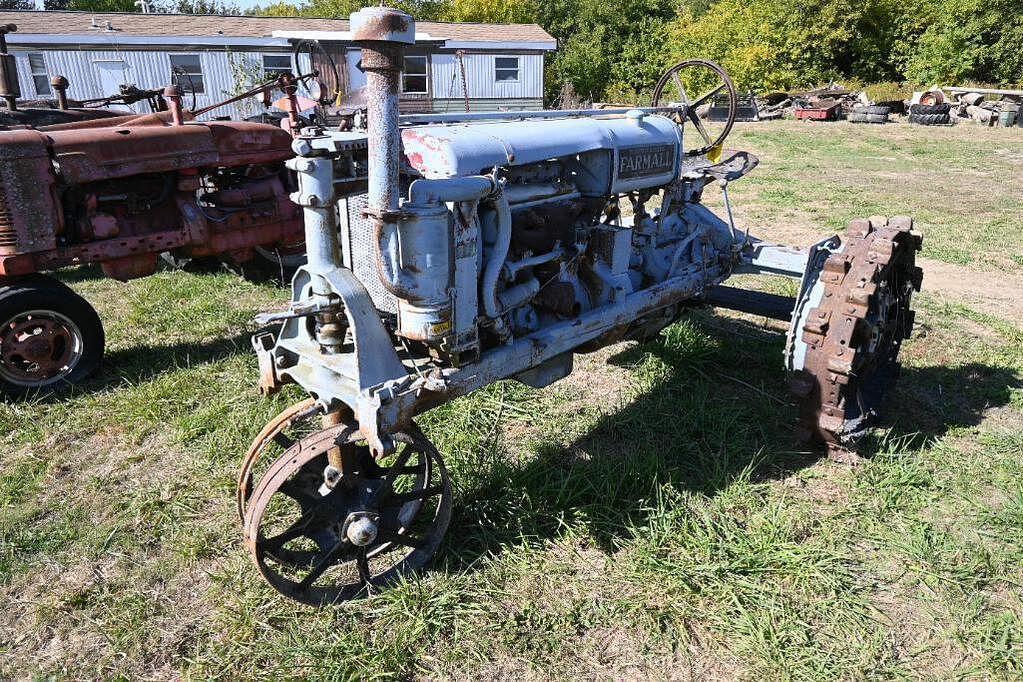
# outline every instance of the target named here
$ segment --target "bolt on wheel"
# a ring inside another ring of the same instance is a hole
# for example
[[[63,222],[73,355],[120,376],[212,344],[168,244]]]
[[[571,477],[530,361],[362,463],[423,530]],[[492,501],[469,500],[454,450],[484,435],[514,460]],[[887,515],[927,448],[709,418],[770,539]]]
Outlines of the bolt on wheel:
[[[395,453],[379,460],[373,458],[355,427],[343,424],[316,432],[294,444],[271,466],[255,488],[245,515],[245,540],[256,566],[268,583],[284,595],[306,604],[321,605],[365,596],[405,574],[423,567],[436,551],[451,519],[451,485],[439,453],[416,427],[392,435],[398,447]],[[331,463],[339,452],[342,466]]]

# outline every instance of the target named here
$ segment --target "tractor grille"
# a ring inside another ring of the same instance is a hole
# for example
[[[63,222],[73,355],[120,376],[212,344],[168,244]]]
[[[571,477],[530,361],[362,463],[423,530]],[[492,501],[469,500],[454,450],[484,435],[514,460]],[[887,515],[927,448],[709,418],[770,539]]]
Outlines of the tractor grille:
[[[0,183],[0,249],[12,249],[17,247],[17,233],[13,215],[8,200],[7,195],[2,183]]]
[[[374,229],[372,221],[363,216],[368,204],[367,194],[361,194],[342,199],[339,203],[340,231],[344,264],[350,269],[367,289],[376,308],[380,311],[393,314],[397,313],[397,302],[394,296],[384,288],[376,268],[376,257],[374,241]]]

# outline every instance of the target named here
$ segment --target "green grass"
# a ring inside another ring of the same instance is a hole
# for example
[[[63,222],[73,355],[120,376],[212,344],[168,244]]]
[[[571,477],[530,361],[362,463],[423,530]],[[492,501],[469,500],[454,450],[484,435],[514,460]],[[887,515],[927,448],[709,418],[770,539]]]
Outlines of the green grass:
[[[830,463],[793,445],[794,408],[785,392],[779,327],[752,317],[696,311],[645,345],[624,344],[578,360],[573,377],[541,391],[504,381],[423,416],[421,424],[445,456],[455,485],[454,516],[445,544],[428,571],[370,599],[320,610],[296,606],[263,584],[242,546],[234,508],[234,479],[240,456],[265,421],[303,395],[295,388],[267,400],[255,393],[256,363],[247,343],[253,313],[283,305],[288,293],[221,274],[168,273],[123,285],[88,272],[67,274],[72,285],[98,306],[107,326],[110,350],[102,376],[65,400],[0,406],[0,647],[0,678],[479,678],[902,679],[1019,679],[1023,666],[1023,329],[1001,317],[928,293],[919,298],[918,333],[904,348],[905,367],[887,419],[869,440],[865,464],[852,467]],[[940,215],[922,226],[935,259],[962,248],[973,268],[1002,263],[1006,248],[1019,248],[1018,234],[987,235],[979,216],[1002,226],[1015,220],[1013,187],[959,188],[969,199],[931,206],[931,193],[913,197],[935,170],[952,162],[990,168],[1002,162],[997,144],[960,159],[967,140],[936,146],[925,129],[839,127],[830,141],[808,126],[744,126],[733,141],[763,156],[764,166],[732,190],[737,207],[765,222],[901,211]],[[905,180],[877,196],[872,177],[888,147],[898,147]],[[952,224],[970,239],[943,232]]]
[[[753,150],[763,161],[758,170],[731,189],[740,216],[769,234],[773,223],[793,222],[839,230],[852,218],[874,215],[912,214],[925,237],[924,256],[957,264],[1006,267],[1019,273],[1023,255],[1023,235],[1016,227],[1023,212],[1023,193],[1007,189],[1019,186],[1023,171],[1023,130],[984,128],[966,122],[951,128],[924,128],[902,124],[871,126],[787,121],[739,127],[729,140],[730,147]]]

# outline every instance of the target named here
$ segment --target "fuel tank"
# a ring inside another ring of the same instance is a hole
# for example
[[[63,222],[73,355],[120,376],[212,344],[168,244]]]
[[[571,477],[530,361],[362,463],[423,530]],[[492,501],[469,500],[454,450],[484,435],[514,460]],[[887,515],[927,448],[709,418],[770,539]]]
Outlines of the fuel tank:
[[[428,178],[441,178],[481,174],[499,166],[522,166],[554,159],[568,160],[569,166],[575,165],[575,183],[584,196],[602,196],[664,185],[678,177],[682,149],[681,127],[668,118],[635,110],[615,118],[572,118],[557,120],[532,119],[491,122],[423,125],[402,129],[404,161],[410,169]]]

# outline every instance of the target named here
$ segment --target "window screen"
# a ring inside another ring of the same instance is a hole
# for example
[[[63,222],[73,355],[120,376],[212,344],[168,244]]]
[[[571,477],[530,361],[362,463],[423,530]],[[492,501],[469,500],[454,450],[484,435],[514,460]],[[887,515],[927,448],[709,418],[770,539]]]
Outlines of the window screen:
[[[39,53],[30,53],[28,58],[36,95],[42,96],[51,94],[51,90],[46,66],[43,54]]]
[[[192,92],[202,95],[205,91],[204,79],[199,55],[170,55],[171,70],[174,83],[181,87],[184,92]]]
[[[292,70],[291,56],[287,55],[263,55],[262,59],[263,65],[263,73],[264,81],[269,80],[285,73],[290,73]]]
[[[416,94],[426,94],[428,91],[427,56],[406,56],[404,59],[404,68],[402,76],[402,91],[405,93]]]
[[[495,57],[495,80],[498,82],[513,82],[519,80],[519,57]]]

